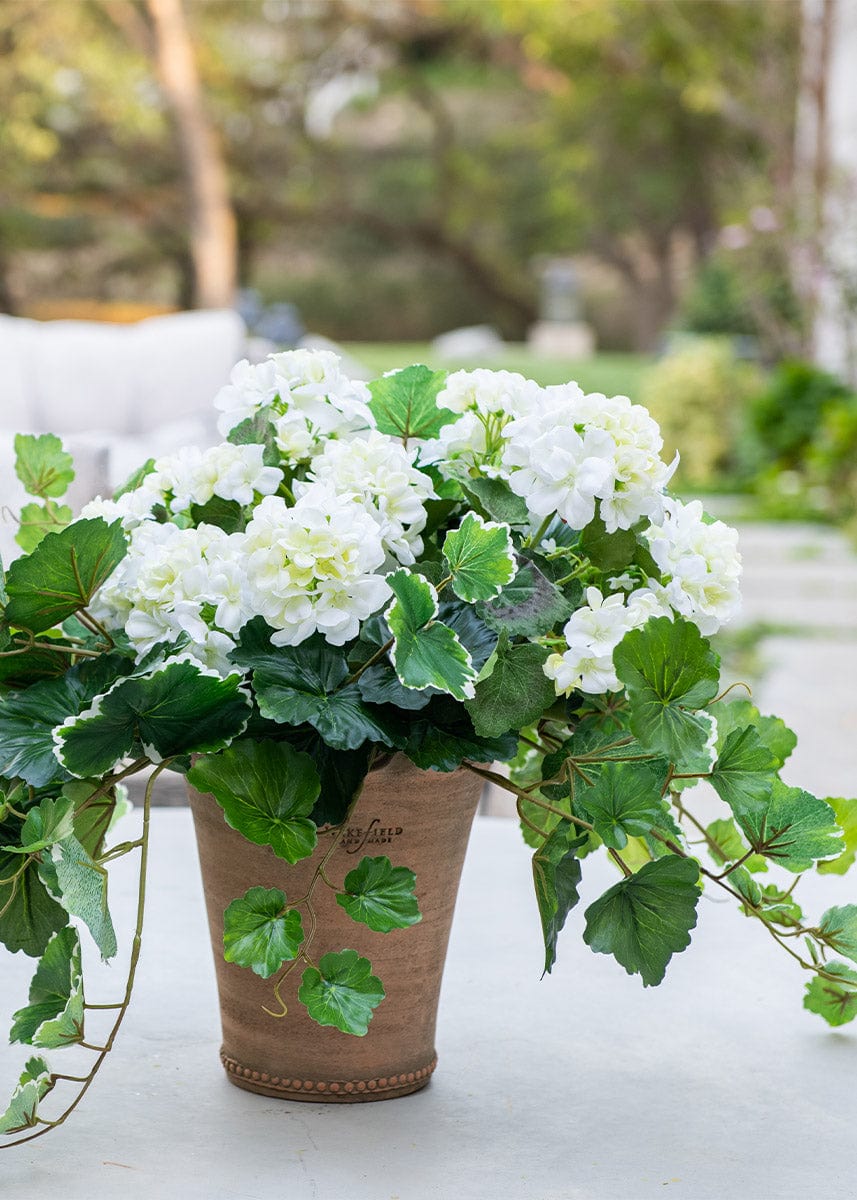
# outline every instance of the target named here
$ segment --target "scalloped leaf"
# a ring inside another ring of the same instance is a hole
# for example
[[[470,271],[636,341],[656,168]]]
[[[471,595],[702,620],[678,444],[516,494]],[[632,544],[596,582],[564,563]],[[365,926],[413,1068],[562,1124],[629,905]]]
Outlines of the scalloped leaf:
[[[71,774],[80,778],[102,776],[137,746],[153,761],[195,752],[214,752],[243,732],[251,713],[251,702],[240,686],[243,678],[237,672],[224,679],[191,660],[175,660],[149,673],[119,680],[106,692],[96,698],[91,707],[55,730],[56,756]]]
[[[404,867],[393,867],[388,856],[363,857],[358,866],[347,874],[344,881],[344,890],[336,896],[337,902],[351,918],[377,932],[387,932],[417,924],[422,918],[414,891],[416,877],[413,871]]]
[[[824,969],[828,974],[836,976],[836,981],[816,976],[806,985],[803,1007],[809,1011],[818,1014],[831,1026],[836,1027],[849,1023],[857,1017],[857,971],[843,963],[834,961],[825,964]]]
[[[467,603],[486,602],[497,597],[505,586],[511,582],[518,570],[508,524],[484,521],[477,513],[467,513],[457,530],[450,531],[444,540],[443,552],[453,591]]]
[[[0,1117],[0,1134],[13,1134],[26,1131],[37,1124],[38,1107],[40,1102],[54,1087],[50,1068],[42,1057],[32,1057],[26,1064],[6,1111]]]
[[[501,635],[493,657],[493,668],[490,673],[477,679],[474,697],[464,704],[473,721],[475,731],[480,736],[497,737],[511,730],[520,730],[540,718],[556,698],[553,682],[544,673],[543,667],[549,652],[543,647],[527,643],[512,645],[505,631]]]
[[[320,788],[319,776],[312,758],[284,742],[242,740],[220,753],[201,756],[190,769],[187,776],[189,783],[200,792],[212,794],[223,809],[227,823],[253,843],[270,846],[279,857],[293,863],[311,854],[317,843],[316,826],[309,818],[318,797]]]
[[[224,912],[224,960],[249,969],[262,978],[268,978],[276,972],[284,962],[296,958],[304,939],[304,934],[301,914],[295,909],[288,909],[285,893],[275,888],[255,887],[248,890],[243,896],[231,902]]]
[[[452,411],[437,407],[437,396],[446,381],[447,371],[433,371],[423,364],[416,364],[369,383],[371,398],[369,406],[380,432],[403,439],[406,443],[409,438],[431,439],[437,437],[442,427],[457,418]]]
[[[460,701],[474,696],[475,673],[470,655],[452,629],[436,619],[438,611],[437,593],[434,587],[420,576],[401,569],[386,578],[397,598],[383,614],[395,639],[390,656],[400,681],[406,686],[420,690],[431,687],[450,694]]]
[[[61,440],[55,435],[48,433],[39,435],[16,434],[14,440],[16,473],[28,494],[42,498],[56,498],[62,496],[75,477],[73,459],[63,448]]]
[[[109,524],[100,517],[76,521],[59,532],[47,534],[30,555],[18,559],[9,566],[6,582],[8,600],[5,616],[10,625],[38,633],[52,628],[88,604],[94,594],[125,556],[127,545],[119,520]]]
[[[346,949],[322,956],[317,968],[309,967],[303,974],[298,998],[305,1006],[310,1017],[320,1025],[336,1027],[343,1032],[357,1036],[365,1036],[375,1009],[386,996],[380,980],[372,974],[371,963],[353,950]]]

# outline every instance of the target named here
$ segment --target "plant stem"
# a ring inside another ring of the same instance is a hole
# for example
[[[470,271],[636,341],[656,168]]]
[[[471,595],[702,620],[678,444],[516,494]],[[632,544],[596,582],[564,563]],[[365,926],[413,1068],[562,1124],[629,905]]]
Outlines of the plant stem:
[[[119,1013],[102,1048],[98,1048],[98,1056],[76,1096],[71,1103],[56,1120],[49,1122],[36,1132],[10,1142],[0,1144],[0,1151],[35,1139],[63,1124],[77,1107],[90,1087],[106,1057],[112,1048],[130,1003],[141,949],[143,921],[145,909],[151,801],[153,787],[158,777],[174,759],[170,758],[157,765],[147,784],[143,808],[143,827],[140,841],[141,857],[138,890],[137,915],[124,996],[119,1006]]]
[[[554,514],[552,513],[545,517],[538,529],[530,536],[525,541],[525,546],[532,547],[540,543],[544,535],[547,531],[554,518]]]
[[[371,666],[385,656],[394,643],[395,638],[391,638],[381,647],[349,677],[345,680],[341,687],[345,687],[354,682]]]

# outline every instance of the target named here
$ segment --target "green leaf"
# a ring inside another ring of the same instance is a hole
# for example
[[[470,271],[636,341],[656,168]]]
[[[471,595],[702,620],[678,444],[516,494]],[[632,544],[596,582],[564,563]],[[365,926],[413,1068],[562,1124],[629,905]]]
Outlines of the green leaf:
[[[723,866],[730,862],[735,862],[743,857],[748,849],[733,819],[716,819],[707,826],[706,833],[716,846],[709,844],[708,850],[716,865]],[[768,868],[767,861],[760,855],[753,855],[743,864],[750,872],[766,872]]]
[[[336,896],[337,902],[353,920],[366,925],[374,931],[383,933],[417,924],[422,918],[414,891],[416,876],[406,867],[393,867],[386,856],[362,858],[358,866],[347,874],[344,881],[344,890]]]
[[[365,1037],[375,1009],[386,996],[381,981],[371,974],[371,965],[368,960],[359,956],[356,951],[346,949],[336,953],[328,953],[322,957],[317,968],[311,966],[303,973],[298,999],[306,1006],[309,1016],[320,1025],[337,1027],[342,1032]]]
[[[578,787],[575,791],[575,803],[592,824],[606,846],[618,850],[625,846],[629,837],[645,836],[652,827],[664,828],[666,812],[663,791],[669,765],[663,759],[650,762],[608,762],[599,767],[591,786]]]
[[[768,749],[775,761],[777,769],[781,769],[797,744],[797,737],[780,718],[771,716],[762,716],[759,711],[749,700],[740,699],[717,705],[716,712],[718,731],[717,751],[721,752],[730,734],[735,730],[741,730],[750,725],[754,727],[762,744]]]
[[[618,530],[613,533],[608,533],[601,516],[597,516],[583,529],[580,540],[580,550],[594,566],[605,572],[620,571],[633,562],[638,548],[637,538],[632,530]]]
[[[250,841],[260,845],[269,845],[279,857],[293,863],[311,854],[317,842],[316,827],[309,818],[319,794],[320,787],[318,773],[310,756],[283,742],[241,740],[217,755],[207,755],[197,760],[187,775],[189,783],[200,792],[212,794],[224,810],[227,823]]]
[[[411,438],[431,439],[436,437],[444,425],[455,419],[454,412],[437,407],[436,397],[446,381],[446,371],[432,371],[424,365],[413,365],[368,384],[372,398],[368,406],[375,417],[378,430],[406,441]]]
[[[710,781],[722,799],[732,807],[764,804],[774,782],[778,767],[777,760],[770,750],[761,740],[757,729],[751,725],[741,729],[734,729],[729,733],[710,774]]]
[[[137,490],[142,484],[147,477],[155,471],[155,458],[150,458],[133,472],[119,488],[114,492],[113,499],[117,500],[126,494]]]
[[[399,678],[406,686],[420,690],[432,686],[461,700],[474,696],[475,674],[471,657],[454,631],[441,622],[434,620],[438,612],[437,593],[433,586],[419,576],[401,569],[386,577],[396,597],[384,615],[395,639],[390,655]]]
[[[72,800],[65,797],[54,798],[46,797],[36,806],[29,810],[21,827],[21,846],[4,846],[3,849],[11,853],[24,854],[38,853],[73,834]]]
[[[367,742],[357,751],[340,751],[331,749],[317,734],[310,743],[303,747],[312,757],[318,771],[320,782],[319,796],[309,817],[317,827],[340,824],[344,819],[356,795],[362,790],[376,748]]]
[[[423,691],[417,691],[402,684],[391,665],[379,662],[370,667],[360,675],[357,684],[361,695],[365,701],[376,704],[392,704],[407,711],[417,711],[425,707],[436,691],[430,688]]]
[[[109,524],[100,517],[76,521],[60,532],[47,534],[31,555],[17,559],[9,568],[6,583],[9,598],[5,617],[11,625],[38,633],[53,627],[88,604],[93,595],[124,557],[127,547],[119,520]]]
[[[20,1042],[44,1048],[56,1048],[79,1041],[83,1035],[84,1017],[84,995],[81,968],[81,952],[78,932],[71,926],[66,926],[51,939],[38,965],[29,990],[29,1005],[14,1014],[13,1025],[9,1036],[11,1042]]]
[[[835,859],[815,864],[819,873],[845,874],[854,863],[857,852],[857,799],[837,798],[826,799],[833,810],[838,824],[844,837],[845,851]]]
[[[575,607],[555,585],[533,563],[523,563],[515,577],[492,602],[479,608],[479,613],[491,628],[507,631],[510,636],[536,637],[544,635],[569,619]]]
[[[776,779],[765,803],[736,804],[733,812],[752,849],[793,872],[800,873],[813,865],[814,861],[841,853],[843,845],[841,832],[836,824],[834,811],[826,802],[797,787],[789,787]]]
[[[448,532],[443,544],[443,550],[454,593],[468,603],[493,600],[514,577],[517,569],[509,526],[492,522],[485,523],[476,513],[467,513],[457,530]]]
[[[618,677],[626,686],[630,712],[630,728],[645,748],[680,765],[691,757],[703,754],[712,729],[710,715],[696,711],[712,700],[717,693],[720,661],[694,624],[682,620],[660,617],[651,620],[642,628],[629,631],[614,652],[614,663]]]
[[[73,519],[73,511],[69,506],[50,503],[42,505],[31,503],[22,508],[20,516],[20,524],[15,536],[16,542],[27,554],[31,553],[49,532],[54,532],[68,525]]]
[[[231,430],[226,440],[235,445],[243,445],[258,444],[264,446],[263,461],[264,465],[277,467],[281,465],[280,453],[276,444],[276,432],[267,411],[262,410],[242,421]]]
[[[25,689],[37,682],[61,676],[68,670],[69,658],[67,654],[49,649],[38,648],[8,657],[0,657],[0,697],[6,689]],[[45,642],[51,641],[51,634],[43,634]],[[0,626],[0,643],[3,639],[4,627]]]
[[[301,915],[296,909],[287,909],[285,893],[275,888],[254,887],[248,890],[242,898],[232,901],[224,912],[224,960],[250,969],[263,978],[268,978],[278,970],[284,961],[293,960],[297,955],[304,940],[304,934]]]
[[[556,960],[557,939],[570,911],[580,900],[578,888],[582,875],[577,849],[588,839],[577,837],[569,822],[560,822],[533,856],[532,865],[535,893],[542,925],[545,948],[544,973],[550,973]]]
[[[857,1015],[857,972],[845,964],[836,961],[825,964],[823,969],[828,974],[836,976],[836,980],[816,976],[807,984],[803,1004],[804,1008],[823,1017],[828,1024],[835,1027],[850,1023]]]
[[[9,1105],[0,1118],[0,1134],[12,1134],[26,1131],[37,1124],[38,1104],[54,1087],[50,1068],[43,1058],[35,1057],[28,1060]]]
[[[83,777],[101,777],[137,746],[154,762],[176,755],[218,750],[244,730],[252,708],[248,697],[240,688],[243,679],[237,672],[224,679],[189,659],[177,659],[150,673],[121,679],[94,701],[91,707],[55,731],[58,758],[72,775]]]
[[[55,498],[63,495],[75,477],[72,457],[63,450],[61,439],[52,434],[32,435],[16,434],[14,441],[16,457],[15,470],[26,491],[31,495],[43,498]]]
[[[498,738],[483,738],[476,734],[469,716],[462,706],[445,696],[435,696],[424,710],[411,719],[409,732],[404,752],[417,766],[424,770],[433,769],[446,772],[454,770],[466,759],[473,762],[489,763],[496,761],[507,761],[516,754],[517,736],[510,733]]]
[[[857,905],[846,905],[829,908],[824,914],[818,928],[818,936],[833,952],[857,962]]]
[[[117,815],[123,815],[123,802],[117,799],[116,792],[112,789],[97,796],[96,800],[90,800],[100,789],[99,782],[92,780],[68,782],[62,789],[62,796],[68,798],[73,808],[73,834],[92,857],[97,858],[102,852],[106,835]]]
[[[69,778],[67,774],[54,754],[53,730],[69,717],[76,715],[94,696],[76,666],[60,678],[38,682],[25,691],[0,696],[0,774],[10,777],[18,777],[36,788]]]
[[[81,919],[87,926],[104,960],[113,957],[117,950],[116,936],[107,904],[108,873],[94,861],[75,837],[71,836],[52,847],[51,861],[41,865],[41,875],[50,887],[55,879],[59,892],[59,900],[68,913]]]
[[[190,508],[190,514],[195,526],[206,524],[213,525],[229,533],[243,531],[245,526],[244,513],[240,504],[234,500],[226,500],[214,495],[210,500],[203,505],[193,504]]]
[[[528,526],[530,521],[529,511],[525,500],[511,491],[510,487],[503,480],[485,477],[467,478],[460,483],[466,494],[475,498],[476,502],[492,520],[515,525]]]
[[[555,698],[553,682],[544,675],[543,665],[549,654],[545,648],[527,643],[512,646],[504,630],[495,651],[496,657],[493,670],[488,676],[477,680],[474,697],[466,702],[465,706],[473,721],[475,731],[481,736],[492,737],[499,736],[511,729],[518,730],[531,724],[542,717]]]
[[[439,601],[438,619],[455,632],[460,642],[471,656],[473,670],[478,673],[496,648],[498,640],[498,633],[491,629],[476,613],[473,606],[460,600],[451,593],[445,592]]]
[[[697,914],[699,868],[693,860],[671,854],[645,865],[633,875],[619,881],[586,910],[584,940],[595,953],[612,954],[629,974],[640,973],[644,986],[658,985],[662,980],[672,955],[685,949],[690,943],[690,930],[696,926]]]
[[[344,652],[328,644],[321,633],[314,635],[296,647],[271,647],[265,622],[257,618],[242,631],[241,644],[229,657],[239,665],[252,670],[253,687],[261,715],[282,724],[293,725],[310,724],[333,749],[355,750],[368,741],[379,742],[388,747],[401,746],[406,733],[395,713],[365,701],[358,683],[344,684],[349,672]]]
[[[30,957],[38,957],[43,954],[52,935],[67,924],[67,913],[49,894],[39,876],[37,863],[33,861],[28,864],[13,883],[0,884],[0,940],[12,954],[20,950]],[[0,849],[0,879],[11,879],[24,866],[19,856]],[[0,840],[7,843],[15,837],[16,822],[7,821],[0,828]]]

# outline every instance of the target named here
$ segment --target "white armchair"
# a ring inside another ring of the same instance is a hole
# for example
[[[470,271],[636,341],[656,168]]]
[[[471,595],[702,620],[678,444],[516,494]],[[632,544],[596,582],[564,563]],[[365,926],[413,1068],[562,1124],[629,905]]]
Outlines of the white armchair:
[[[14,472],[13,434],[53,432],[60,436],[75,458],[78,474],[68,499],[75,510],[96,494],[109,494],[142,462],[190,444],[207,445],[216,435],[212,398],[226,381],[232,366],[245,352],[246,331],[240,317],[230,310],[190,312],[151,318],[130,326],[75,321],[40,322],[0,315],[0,556],[5,564],[17,555],[14,516],[26,499]]]

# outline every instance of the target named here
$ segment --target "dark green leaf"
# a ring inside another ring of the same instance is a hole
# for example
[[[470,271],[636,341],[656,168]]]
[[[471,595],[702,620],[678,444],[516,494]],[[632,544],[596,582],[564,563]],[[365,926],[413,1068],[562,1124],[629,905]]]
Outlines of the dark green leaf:
[[[466,702],[465,706],[473,721],[475,731],[481,736],[496,737],[512,729],[519,730],[540,719],[554,700],[555,690],[552,681],[544,675],[543,666],[549,654],[545,648],[529,643],[510,645],[508,635],[503,631],[495,652],[496,658],[493,669],[488,676],[477,680],[474,697]]]
[[[372,397],[369,407],[381,432],[406,440],[412,438],[430,439],[436,437],[444,425],[455,419],[455,413],[437,406],[436,397],[446,381],[446,371],[432,371],[424,365],[414,365],[374,381],[369,386]]]
[[[580,540],[580,550],[590,561],[593,565],[606,572],[622,570],[633,562],[638,548],[636,536],[631,530],[619,530],[609,534],[600,516],[596,516],[583,530]]]
[[[13,853],[24,854],[38,853],[73,834],[72,800],[66,797],[53,798],[45,797],[39,804],[29,809],[20,830],[21,844],[17,847],[4,846],[3,849]]]
[[[544,973],[550,973],[556,960],[557,939],[569,913],[579,900],[578,888],[582,874],[577,850],[587,839],[578,837],[569,822],[561,822],[532,857],[532,864],[535,892],[541,920],[545,947]]]
[[[480,671],[496,647],[498,640],[498,633],[491,629],[476,613],[473,606],[460,600],[451,593],[444,593],[439,602],[438,619],[454,631],[471,658],[474,671]]]
[[[228,533],[243,531],[245,524],[243,510],[240,504],[234,500],[226,500],[214,495],[205,505],[191,505],[190,512],[194,525],[207,524],[216,526]]]
[[[762,741],[756,728],[751,725],[741,729],[733,729],[728,735],[711,772],[710,779],[721,798],[733,808],[755,804],[764,805],[775,779],[778,766],[776,758]]]
[[[730,862],[735,862],[740,859],[747,853],[748,849],[733,819],[716,819],[707,826],[706,833],[710,841],[708,848],[712,858],[718,866],[723,866]],[[750,872],[766,872],[768,868],[767,861],[760,855],[753,854],[744,864]]]
[[[433,694],[438,694],[436,690],[430,688],[420,691],[403,686],[391,665],[380,662],[369,668],[359,676],[358,685],[360,693],[365,701],[376,704],[392,704],[399,708],[409,711],[417,711],[425,707]]]
[[[619,881],[586,910],[584,940],[595,953],[612,954],[629,974],[640,973],[644,986],[657,985],[663,980],[670,958],[690,944],[690,930],[696,926],[697,914],[699,868],[693,860],[671,854],[645,865],[633,875]]]
[[[825,974],[836,976],[836,980],[816,976],[806,986],[806,991],[803,1003],[804,1008],[823,1017],[828,1024],[835,1027],[850,1023],[857,1015],[857,972],[845,964],[835,961],[824,965]]]
[[[60,532],[47,534],[31,555],[16,560],[9,568],[6,583],[9,599],[5,616],[12,626],[38,633],[53,627],[89,603],[92,596],[113,571],[126,553],[126,541],[119,520],[109,525],[100,517],[75,522]]]
[[[465,759],[475,762],[488,763],[496,761],[507,761],[514,757],[517,747],[517,735],[510,734],[497,738],[483,738],[476,734],[469,716],[463,706],[444,696],[433,697],[428,707],[412,718],[404,752],[422,770],[454,771]]]
[[[193,660],[176,660],[146,675],[122,679],[95,700],[91,708],[56,731],[59,759],[70,773],[79,777],[101,777],[138,744],[152,761],[194,752],[214,751],[224,746],[244,730],[251,711],[250,700],[240,688],[241,676],[237,673],[222,680],[216,673],[208,672]]]
[[[478,612],[493,629],[504,629],[512,636],[536,637],[546,634],[569,618],[574,608],[572,604],[555,585],[533,563],[524,563],[514,578],[491,603],[481,606]]]
[[[212,794],[224,810],[227,823],[253,843],[271,846],[277,855],[293,863],[311,854],[317,842],[316,827],[309,818],[319,793],[319,777],[312,759],[284,742],[242,740],[220,753],[200,757],[188,773],[188,782],[199,791]]]
[[[645,836],[652,827],[663,828],[667,814],[663,797],[663,789],[669,765],[661,759],[651,762],[607,762],[595,770],[592,786],[577,787],[575,791],[575,804],[590,821],[606,846],[618,850],[624,847],[629,837]]]
[[[353,950],[343,950],[337,953],[328,953],[321,958],[318,968],[309,967],[303,974],[298,996],[307,1009],[309,1016],[320,1025],[337,1027],[342,1032],[365,1037],[375,1009],[386,996],[381,981],[371,974],[371,963]]]
[[[529,511],[525,500],[515,494],[503,480],[485,477],[468,478],[461,485],[468,495],[474,497],[478,505],[490,519],[512,525],[529,525],[530,520]]]
[[[680,765],[704,753],[712,728],[709,714],[696,712],[717,695],[720,662],[695,625],[682,620],[660,617],[650,620],[643,628],[632,630],[621,641],[613,656],[618,677],[627,687],[631,730],[646,749],[661,755]]]
[[[81,951],[77,931],[68,925],[53,936],[39,963],[29,989],[29,1005],[14,1014],[14,1023],[9,1036],[10,1042],[20,1042],[44,1048],[60,1047],[80,1040],[83,1034],[84,1018],[84,995],[81,971]]]
[[[799,873],[811,867],[816,859],[825,858],[841,853],[843,844],[841,832],[836,824],[834,811],[826,802],[799,788],[787,786],[776,779],[766,801],[736,804],[732,810],[752,849],[791,871]]]
[[[61,439],[52,434],[33,435],[15,434],[14,445],[16,456],[15,471],[28,494],[43,498],[63,496],[75,476],[72,457],[63,450]]]
[[[494,599],[515,576],[516,562],[508,525],[485,521],[475,513],[467,513],[458,529],[448,532],[443,544],[443,551],[454,591],[461,599],[469,603],[484,602]]]
[[[339,751],[328,747],[318,735],[314,735],[313,739],[305,748],[315,762],[320,781],[320,794],[309,817],[318,828],[327,825],[338,825],[343,821],[355,796],[363,787],[375,749],[370,743],[366,743],[356,751]]]
[[[421,690],[431,686],[448,693],[460,700],[473,696],[475,674],[471,658],[453,630],[435,619],[438,613],[437,594],[434,588],[419,576],[400,569],[387,577],[396,599],[384,614],[395,640],[390,655],[399,678],[406,686]]]
[[[21,950],[30,957],[39,957],[43,954],[52,935],[67,924],[67,915],[64,909],[50,896],[39,877],[37,862],[30,862],[12,883],[0,884],[0,941],[13,953]],[[0,879],[11,879],[23,866],[20,856],[0,850]],[[20,823],[9,820],[0,827],[0,842],[11,843],[17,839]]]
[[[253,887],[242,898],[231,901],[224,914],[224,960],[250,969],[263,978],[268,978],[278,970],[284,961],[293,960],[297,955],[304,940],[304,935],[301,915],[296,909],[287,909],[285,893],[275,888]]]
[[[347,874],[344,881],[344,890],[336,896],[337,902],[353,920],[364,924],[374,931],[387,933],[394,929],[404,928],[418,923],[422,918],[414,891],[416,876],[406,867],[393,867],[386,856],[362,858],[358,866]]]

